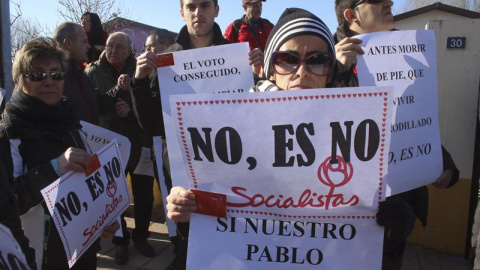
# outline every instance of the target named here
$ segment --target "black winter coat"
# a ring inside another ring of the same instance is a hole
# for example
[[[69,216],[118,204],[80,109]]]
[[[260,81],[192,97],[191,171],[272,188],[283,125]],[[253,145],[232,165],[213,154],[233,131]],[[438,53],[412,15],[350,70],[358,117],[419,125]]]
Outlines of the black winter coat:
[[[33,208],[41,204],[45,214],[50,215],[40,192],[39,191],[60,177],[49,162],[62,154],[70,147],[85,149],[84,142],[80,134],[80,125],[76,117],[74,107],[71,101],[64,99],[55,106],[48,105],[38,99],[29,96],[17,90],[11,100],[7,103],[0,122],[0,153],[4,162],[10,184],[13,191],[20,214],[23,215]],[[49,233],[45,240],[47,249],[45,253],[48,263],[42,267],[50,269],[68,269],[67,258],[58,232],[53,222],[46,222]],[[98,239],[84,254],[82,258],[87,256],[95,258],[97,252],[100,248]],[[44,235],[30,235],[26,232],[27,237],[31,239],[40,237],[43,239]],[[36,250],[37,262],[40,251]],[[11,149],[19,149],[13,153]]]

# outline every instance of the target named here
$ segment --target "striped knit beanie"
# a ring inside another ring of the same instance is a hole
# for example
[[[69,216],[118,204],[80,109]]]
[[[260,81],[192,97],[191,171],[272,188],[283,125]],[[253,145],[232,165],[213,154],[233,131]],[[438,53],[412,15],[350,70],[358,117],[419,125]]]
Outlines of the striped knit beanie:
[[[267,79],[272,75],[272,68],[270,65],[271,57],[274,52],[278,51],[281,46],[292,37],[302,35],[316,35],[323,39],[327,44],[331,53],[335,52],[334,43],[332,35],[328,28],[322,20],[308,11],[300,8],[287,8],[282,14],[270,34],[267,41],[264,54],[264,59],[265,75]]]

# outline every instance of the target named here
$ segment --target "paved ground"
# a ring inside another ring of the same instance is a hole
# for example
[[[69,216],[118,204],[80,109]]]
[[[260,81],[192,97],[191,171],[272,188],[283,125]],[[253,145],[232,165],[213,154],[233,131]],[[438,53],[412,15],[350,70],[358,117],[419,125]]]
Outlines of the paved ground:
[[[113,260],[115,250],[115,246],[111,242],[111,240],[102,239],[101,244],[102,248],[98,255],[98,264],[97,269],[103,270],[118,269],[149,269],[162,270],[170,263],[173,258],[173,247],[169,240],[167,229],[165,222],[165,218],[161,209],[154,209],[153,213],[158,213],[152,216],[152,221],[149,230],[151,234],[148,240],[156,252],[156,256],[151,259],[140,254],[135,248],[132,241],[130,241],[129,250],[129,260],[127,264],[122,266],[116,264]],[[134,219],[126,217],[127,226],[130,230],[134,228]],[[127,209],[127,216],[133,212],[132,208]]]
[[[129,260],[127,265],[121,266],[115,264],[113,260],[114,250],[114,245],[108,240],[102,240],[102,249],[99,254],[98,269],[102,270],[119,269],[163,270],[171,261],[173,257],[173,248],[169,240],[166,226],[164,223],[164,215],[153,216],[150,228],[151,234],[149,240],[156,252],[156,257],[152,258],[145,257],[138,252],[131,243],[129,247]],[[463,258],[444,255],[419,246],[409,244],[405,255],[402,270],[470,270],[467,260]],[[133,219],[127,217],[127,225],[130,229],[134,227]],[[155,210],[154,213],[161,213],[160,210]]]

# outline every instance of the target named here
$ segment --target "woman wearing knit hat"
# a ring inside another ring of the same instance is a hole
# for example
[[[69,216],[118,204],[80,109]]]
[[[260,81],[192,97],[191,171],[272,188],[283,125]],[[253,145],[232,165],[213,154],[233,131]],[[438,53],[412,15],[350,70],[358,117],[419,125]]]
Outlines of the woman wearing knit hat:
[[[256,92],[322,88],[332,87],[335,75],[335,66],[336,60],[334,52],[335,50],[332,35],[322,20],[308,11],[297,8],[288,8],[281,15],[278,22],[272,30],[266,44],[264,62],[266,80],[258,82],[251,90]],[[413,229],[415,218],[413,211],[409,205],[399,200],[388,200],[379,204],[379,210],[377,214],[377,223],[385,228],[386,235],[384,246],[384,252],[398,245]],[[167,217],[176,222],[188,222],[190,218],[190,213],[196,210],[195,196],[193,192],[182,187],[173,187],[167,199]]]
[[[278,22],[272,30],[267,41],[264,58],[265,75],[269,80],[260,82],[251,90],[256,91],[288,90],[299,89],[324,88],[331,83],[334,73],[335,59],[333,37],[324,22],[316,16],[305,10],[297,8],[287,8],[280,17]]]

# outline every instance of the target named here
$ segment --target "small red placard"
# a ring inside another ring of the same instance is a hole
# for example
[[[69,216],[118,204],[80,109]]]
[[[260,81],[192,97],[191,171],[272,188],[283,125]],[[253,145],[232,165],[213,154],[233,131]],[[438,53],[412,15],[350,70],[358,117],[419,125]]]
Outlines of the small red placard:
[[[87,176],[88,176],[94,172],[98,169],[100,168],[100,163],[97,154],[95,154],[92,156],[92,160],[88,168],[86,169],[85,174]]]
[[[162,54],[156,55],[156,66],[157,68],[162,67],[172,66],[175,64],[173,54],[171,53],[165,53],[167,54]]]
[[[196,197],[196,203],[197,209],[195,213],[203,214],[218,217],[226,217],[226,195],[224,194],[215,193],[198,190],[192,190]]]

